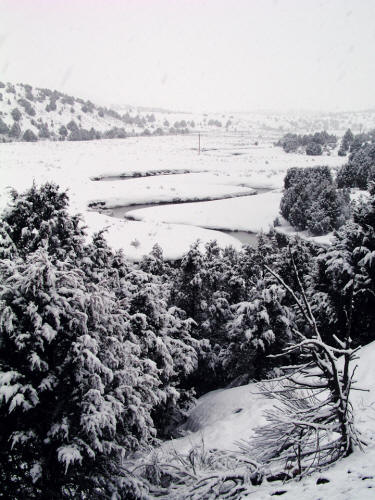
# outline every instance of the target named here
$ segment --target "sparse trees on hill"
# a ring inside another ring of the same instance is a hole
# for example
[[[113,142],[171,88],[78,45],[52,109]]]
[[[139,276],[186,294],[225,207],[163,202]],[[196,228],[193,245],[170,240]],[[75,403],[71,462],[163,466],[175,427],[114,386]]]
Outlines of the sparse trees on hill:
[[[129,135],[160,136],[166,133],[175,134],[185,134],[189,132],[188,125],[195,126],[194,121],[188,122],[184,119],[175,122],[175,127],[170,127],[168,120],[164,120],[163,127],[157,116],[153,113],[136,112],[135,110],[130,110],[121,115],[118,111],[104,107],[96,107],[91,101],[72,97],[55,90],[34,88],[29,85],[23,84],[12,85],[8,84],[5,90],[10,94],[14,93],[14,97],[10,96],[7,100],[8,109],[3,113],[3,117],[9,113],[15,122],[21,122],[22,118],[24,123],[23,132],[27,127],[28,117],[31,117],[30,122],[38,131],[31,129],[34,135],[42,139],[80,141],[108,138],[124,138]],[[73,114],[79,113],[75,119],[64,125],[69,130],[68,135],[58,133],[61,126],[61,118],[68,111]],[[42,115],[36,116],[39,111],[43,112],[39,103],[44,103],[44,111],[52,114],[48,122],[49,131],[45,126],[41,127],[41,123],[44,119]],[[97,130],[93,127],[85,129],[88,118],[84,115],[93,114],[92,118],[101,122]],[[22,140],[22,134],[13,133],[11,137],[15,140]],[[132,125],[132,129],[126,130],[120,123]],[[99,119],[107,117],[107,123]],[[25,140],[31,140],[28,133]],[[3,142],[9,139],[5,137],[1,138]],[[4,94],[0,93],[0,102]],[[0,133],[8,134],[8,130]],[[35,101],[36,107],[32,106]],[[168,131],[164,130],[167,125]],[[16,103],[18,107],[14,107]]]
[[[31,104],[28,100],[22,98],[18,100],[18,103],[24,108],[26,113],[30,116],[35,116],[36,114],[34,107]]]

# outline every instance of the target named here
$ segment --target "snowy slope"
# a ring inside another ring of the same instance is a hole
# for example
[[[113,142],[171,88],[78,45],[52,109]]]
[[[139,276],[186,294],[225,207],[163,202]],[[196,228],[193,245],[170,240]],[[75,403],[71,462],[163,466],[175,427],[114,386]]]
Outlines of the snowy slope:
[[[174,120],[171,124],[165,120],[165,114],[159,113],[156,118],[154,113],[149,113],[129,107],[120,113],[112,109],[95,104],[90,101],[77,97],[70,96],[55,90],[36,88],[26,84],[14,84],[7,82],[0,82],[0,118],[10,129],[16,121],[21,129],[19,136],[2,132],[0,126],[0,141],[23,140],[23,133],[29,129],[41,140],[61,140],[65,138],[60,131],[61,126],[67,127],[70,135],[68,124],[73,120],[79,128],[88,131],[93,130],[106,138],[111,129],[123,129],[127,135],[154,134],[159,135],[165,133],[186,133],[191,124],[186,122],[186,116],[181,114],[174,115]],[[185,118],[184,127],[179,126],[183,116]],[[171,130],[173,123],[179,124],[176,129]],[[18,110],[20,117],[14,116],[14,110]],[[41,131],[42,126],[47,133]],[[108,138],[112,138],[110,133]]]
[[[21,129],[20,137],[10,136],[0,131],[0,141],[21,140],[24,132],[29,129],[43,140],[61,140],[60,127],[74,120],[79,127],[88,131],[92,129],[104,136],[113,128],[124,129],[128,136],[144,134],[180,134],[189,131],[215,135],[228,132],[245,132],[250,135],[254,144],[266,140],[274,142],[286,133],[308,133],[325,130],[340,136],[349,128],[355,133],[372,128],[375,120],[375,110],[334,113],[316,113],[304,111],[292,112],[258,111],[251,112],[201,113],[177,112],[165,110],[141,108],[130,106],[113,105],[109,108],[82,98],[70,96],[57,90],[38,88],[25,84],[5,82],[0,82],[0,118],[10,129],[14,123],[13,110],[18,109],[22,115],[18,123]],[[49,137],[39,133],[42,125],[47,127]],[[202,142],[202,149],[208,148]]]
[[[352,391],[351,398],[354,408],[356,423],[367,445],[363,451],[357,449],[352,455],[329,468],[316,473],[299,481],[266,483],[256,489],[249,497],[258,500],[268,499],[277,492],[284,491],[283,498],[291,500],[332,500],[375,499],[375,341],[360,350],[356,378],[357,382],[356,386],[368,392]],[[250,438],[255,428],[264,423],[263,410],[271,406],[271,402],[258,394],[255,384],[248,385],[234,388],[214,391],[203,396],[192,411],[184,427],[187,433],[185,437],[173,440],[164,444],[163,449],[167,451],[175,450],[181,453],[186,453],[194,446],[204,445],[205,449],[236,450],[236,442]],[[321,483],[321,478],[325,478],[326,482]]]

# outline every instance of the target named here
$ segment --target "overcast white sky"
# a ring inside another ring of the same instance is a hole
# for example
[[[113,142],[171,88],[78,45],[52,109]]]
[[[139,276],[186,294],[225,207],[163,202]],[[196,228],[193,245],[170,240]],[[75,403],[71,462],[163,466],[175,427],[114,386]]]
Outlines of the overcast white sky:
[[[375,0],[64,0],[0,0],[0,80],[25,83],[55,89],[103,103],[123,103],[183,110],[249,110],[262,108],[285,109],[361,109],[375,106]]]

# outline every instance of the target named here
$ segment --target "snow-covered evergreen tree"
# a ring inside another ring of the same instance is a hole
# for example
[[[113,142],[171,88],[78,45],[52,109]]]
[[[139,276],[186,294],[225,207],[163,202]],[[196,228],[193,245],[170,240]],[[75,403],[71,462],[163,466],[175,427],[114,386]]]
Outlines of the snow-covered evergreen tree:
[[[352,324],[352,337],[355,345],[365,344],[374,339],[375,317],[374,313],[375,307],[374,295],[375,291],[375,277],[374,266],[375,244],[375,185],[370,184],[370,198],[361,202],[354,208],[353,221],[347,223],[337,232],[333,245],[320,255],[318,259],[319,267],[319,274],[316,279],[320,299],[316,301],[315,314],[320,315],[325,324],[325,330],[330,334],[341,335],[347,321],[347,313],[350,303],[354,301]]]
[[[285,291],[277,284],[271,281],[259,280],[257,284],[251,291],[247,300],[232,306],[233,319],[227,323],[227,343],[223,345],[220,355],[224,370],[229,380],[239,377],[245,377],[245,381],[252,379],[260,379],[267,376],[273,365],[268,355],[279,352],[292,341],[293,336],[292,331],[294,324],[294,315],[291,309],[285,305]]]
[[[336,335],[332,339],[336,345],[326,343],[322,338],[317,322],[295,265],[295,273],[299,286],[297,290],[291,289],[280,276],[267,266],[268,271],[292,298],[308,326],[303,329],[293,328],[298,340],[284,349],[284,353],[291,354],[299,353],[298,364],[286,367],[282,377],[259,384],[260,392],[277,403],[265,413],[268,423],[257,429],[254,438],[244,450],[263,464],[277,464],[284,469],[286,476],[303,475],[333,463],[343,457],[347,456],[363,444],[354,424],[353,410],[350,398],[350,392],[353,387],[355,369],[351,366],[356,350],[352,348],[351,331],[353,302],[347,312],[347,322],[346,327],[340,338]]]
[[[129,334],[125,326],[125,314],[110,292],[96,285],[86,286],[81,271],[60,261],[52,262],[45,250],[40,249],[23,260],[3,260],[1,264],[0,312],[1,328],[0,369],[1,470],[2,488],[11,498],[17,498],[21,491],[28,498],[59,498],[72,495],[77,498],[117,491],[121,481],[123,490],[136,491],[137,485],[129,478],[119,480],[122,457],[153,439],[155,432],[150,413],[157,402],[155,393],[160,382],[156,370],[151,369],[139,358],[140,346]]]
[[[164,435],[168,421],[177,416],[191,399],[191,392],[181,388],[181,383],[196,367],[199,342],[191,337],[190,331],[193,323],[182,310],[168,305],[170,286],[165,283],[163,276],[145,272],[126,262],[121,252],[113,252],[108,246],[102,233],[95,235],[90,243],[86,244],[80,218],[67,214],[67,197],[56,186],[48,184],[40,188],[34,187],[22,195],[15,194],[13,203],[5,213],[0,235],[0,395],[0,477],[4,494],[11,498],[65,498],[140,498],[144,487],[123,468],[123,460],[137,450],[154,442],[157,434]]]
[[[12,201],[3,213],[2,218],[7,225],[9,236],[18,250],[20,255],[25,256],[41,246],[45,247],[50,255],[63,259],[70,253],[75,257],[81,254],[83,243],[84,230],[80,216],[69,216],[67,211],[68,203],[68,196],[66,192],[60,191],[58,185],[51,183],[47,183],[39,188],[34,184],[30,189],[23,193],[12,192]]]

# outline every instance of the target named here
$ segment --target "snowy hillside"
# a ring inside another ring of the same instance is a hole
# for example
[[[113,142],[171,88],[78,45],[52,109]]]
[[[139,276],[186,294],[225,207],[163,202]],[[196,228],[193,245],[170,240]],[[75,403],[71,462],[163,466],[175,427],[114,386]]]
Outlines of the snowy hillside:
[[[340,136],[350,127],[354,133],[370,129],[375,121],[375,110],[352,112],[324,113],[259,111],[247,112],[203,113],[177,112],[154,108],[142,108],[131,106],[114,105],[109,108],[94,103],[89,100],[71,96],[59,91],[45,88],[34,88],[30,85],[21,83],[0,82],[0,142],[17,141],[21,140],[32,142],[39,140],[67,140],[78,141],[83,140],[123,138],[138,135],[173,135],[202,132],[206,133],[245,132],[250,133],[254,142],[266,140],[277,141],[284,133],[307,133],[319,130],[327,130]]]
[[[55,90],[36,88],[26,84],[16,84],[0,82],[0,140],[4,141],[15,140],[24,140],[31,142],[39,139],[62,140],[90,140],[104,138],[122,138],[133,135],[157,135],[187,133],[195,124],[182,119],[183,115],[176,115],[174,121],[166,121],[164,113],[155,117],[154,113],[142,112],[129,107],[121,112],[102,106],[97,105],[88,100],[71,96]],[[24,136],[28,129],[31,133]]]
[[[281,481],[267,482],[253,489],[249,498],[264,500],[271,496],[283,494],[283,498],[291,500],[328,500],[373,499],[375,495],[375,378],[374,360],[375,356],[375,342],[362,348],[359,354],[358,367],[356,373],[357,387],[366,391],[352,391],[351,399],[355,410],[356,423],[366,445],[363,451],[359,450],[336,464],[301,480],[284,483]],[[193,449],[198,453],[209,453],[209,450],[234,451],[239,450],[237,443],[251,439],[255,428],[265,423],[264,410],[272,407],[272,402],[260,394],[256,384],[249,384],[244,386],[214,391],[200,398],[183,427],[184,437],[165,443],[163,447],[164,452],[187,454]]]

